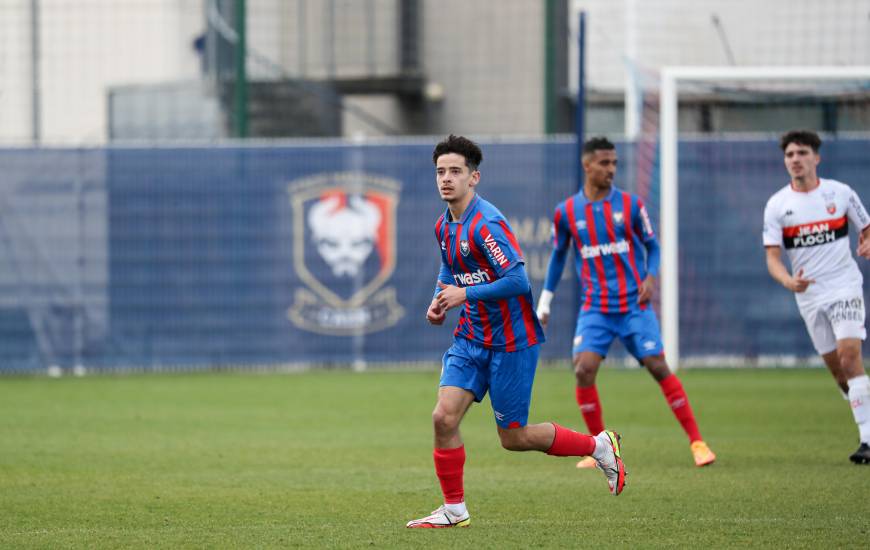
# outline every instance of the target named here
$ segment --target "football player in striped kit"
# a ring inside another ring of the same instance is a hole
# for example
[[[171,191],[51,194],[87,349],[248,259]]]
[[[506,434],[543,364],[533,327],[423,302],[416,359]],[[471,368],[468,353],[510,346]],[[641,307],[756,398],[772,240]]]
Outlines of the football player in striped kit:
[[[425,517],[407,522],[408,528],[443,528],[468,526],[470,517],[465,501],[463,477],[466,454],[459,426],[469,407],[489,393],[501,444],[506,450],[519,451],[537,450],[555,456],[590,456],[604,473],[612,494],[619,495],[625,484],[625,467],[622,461],[618,434],[600,429],[596,436],[582,434],[551,422],[532,424],[527,423],[539,347],[544,340],[543,331],[535,314],[530,284],[526,274],[522,252],[511,228],[499,210],[476,193],[482,156],[480,148],[468,138],[452,135],[436,145],[433,154],[438,192],[448,206],[435,225],[435,237],[440,249],[441,264],[434,295],[426,314],[429,324],[442,325],[449,309],[461,308],[453,344],[444,355],[437,402],[433,414],[435,471],[442,489],[444,504]]]
[[[554,217],[554,246],[537,312],[542,324],[546,326],[554,293],[561,277],[569,250],[575,252],[575,267],[581,286],[581,300],[573,344],[573,363],[576,381],[575,397],[590,433],[597,433],[604,429],[602,408],[596,384],[597,373],[614,339],[619,338],[629,352],[657,381],[666,400],[688,437],[694,461],[697,466],[711,465],[717,458],[702,438],[686,393],[678,377],[671,372],[664,356],[658,321],[650,302],[660,261],[659,247],[646,209],[640,198],[613,186],[617,165],[616,147],[604,137],[594,137],[584,143],[581,160],[585,175],[584,188],[556,206]],[[584,459],[577,463],[578,468],[594,467],[596,463]]]
[[[870,259],[870,216],[855,191],[842,182],[817,177],[817,168],[821,159],[819,152],[822,141],[816,133],[808,130],[792,130],[781,137],[780,144],[791,181],[770,198],[765,208],[763,236],[768,270],[771,276],[788,290],[794,292],[798,307],[815,349],[821,356],[850,405],[859,433],[859,448],[848,458],[856,464],[870,464],[870,381],[863,367],[862,341],[866,339],[863,278],[849,249],[849,226],[853,224],[859,235],[858,255]],[[791,274],[782,261],[783,248],[791,265]]]

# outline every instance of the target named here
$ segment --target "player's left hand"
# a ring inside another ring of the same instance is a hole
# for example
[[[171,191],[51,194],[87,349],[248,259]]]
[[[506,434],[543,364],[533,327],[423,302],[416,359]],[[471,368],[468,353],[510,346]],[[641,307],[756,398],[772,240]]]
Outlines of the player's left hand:
[[[638,303],[641,304],[646,302],[652,299],[654,290],[654,278],[650,275],[645,278],[641,284],[638,294]]]
[[[857,250],[857,254],[862,257],[866,259],[870,259],[870,238],[865,238],[865,232],[862,231],[859,235],[859,244]]]
[[[466,289],[452,285],[447,285],[438,280],[437,285],[440,291],[436,296],[436,299],[441,308],[445,311],[462,305],[466,300]]]

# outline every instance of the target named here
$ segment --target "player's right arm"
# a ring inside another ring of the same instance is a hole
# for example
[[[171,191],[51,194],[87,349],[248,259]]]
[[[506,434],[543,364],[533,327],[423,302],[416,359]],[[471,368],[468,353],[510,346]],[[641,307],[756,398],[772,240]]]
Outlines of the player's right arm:
[[[435,325],[441,325],[444,321],[446,317],[446,310],[438,304],[438,295],[441,289],[436,282],[435,293],[427,311],[426,318],[429,323]],[[452,274],[442,255],[442,260],[437,281],[447,286],[453,283]]]
[[[547,273],[542,292],[538,302],[536,313],[542,326],[546,327],[550,314],[550,306],[555,292],[563,273],[572,236],[563,222],[561,204],[554,211],[553,232],[553,249],[548,264]]]
[[[438,277],[435,286],[433,298],[427,310],[426,318],[429,323],[435,325],[441,325],[444,321],[446,317],[446,310],[440,306],[437,299],[440,291],[440,287],[438,283],[442,283],[448,285],[454,282],[451,270],[447,260],[444,242],[446,238],[447,228],[443,213],[436,223],[434,235],[439,247],[441,260]]]
[[[766,252],[766,262],[769,273],[773,279],[790,291],[798,293],[804,292],[815,279],[803,278],[803,268],[799,269],[795,275],[791,275],[782,260],[782,229],[777,212],[777,207],[774,201],[776,194],[767,204],[764,212],[763,241]]]
[[[788,271],[781,258],[781,248],[778,246],[766,246],[766,259],[768,271],[773,279],[792,292],[799,293],[805,292],[809,285],[815,282],[815,279],[803,278],[803,268],[799,269],[793,277]]]
[[[773,279],[775,281],[793,292],[803,292],[813,283],[817,281],[814,279],[808,279],[804,277],[804,271],[801,267],[793,277],[782,262],[782,249],[777,246],[768,246],[764,248],[767,252],[767,271]]]

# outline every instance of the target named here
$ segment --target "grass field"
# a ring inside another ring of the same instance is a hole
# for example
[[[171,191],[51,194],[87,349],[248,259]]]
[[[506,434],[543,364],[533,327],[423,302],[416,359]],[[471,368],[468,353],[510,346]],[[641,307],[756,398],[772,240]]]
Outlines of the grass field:
[[[694,468],[685,438],[652,379],[640,370],[605,370],[598,380],[608,426],[621,431],[629,477],[624,494],[612,498],[599,471],[577,471],[573,460],[534,453],[509,453],[499,447],[488,401],[473,407],[462,427],[467,450],[466,495],[473,522],[469,529],[406,530],[403,523],[433,510],[441,501],[432,465],[430,413],[435,399],[438,372],[315,372],[289,375],[224,373],[46,379],[0,378],[0,547],[100,548],[105,547],[323,547],[346,548],[380,547],[551,548],[600,547],[867,547],[870,535],[870,467],[852,465],[846,458],[858,445],[851,413],[825,370],[693,370],[680,373],[704,435],[720,458],[713,467]],[[576,428],[583,424],[573,396],[573,377],[566,369],[541,369],[536,382],[531,421],[553,420]]]

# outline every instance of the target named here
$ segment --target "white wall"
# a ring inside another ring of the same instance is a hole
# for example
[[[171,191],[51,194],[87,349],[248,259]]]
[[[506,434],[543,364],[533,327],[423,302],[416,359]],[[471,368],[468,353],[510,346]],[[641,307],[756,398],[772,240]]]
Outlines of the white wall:
[[[197,80],[200,66],[191,42],[204,28],[204,0],[38,0],[42,16],[41,55],[42,143],[103,143],[106,139],[106,89],[111,86]],[[477,134],[537,134],[543,132],[544,70],[544,2],[535,0],[422,0],[422,62],[427,76],[445,88],[444,102],[432,112],[439,125],[432,131]],[[636,66],[653,77],[660,65],[729,63],[710,16],[719,15],[738,65],[781,64],[870,64],[870,0],[634,0],[638,25]],[[248,45],[283,66],[287,74],[314,77],[327,76],[327,44],[334,49],[338,75],[358,75],[366,73],[367,47],[373,45],[378,74],[389,74],[397,68],[396,0],[334,0],[336,35],[329,44],[323,29],[328,0],[248,0]],[[0,143],[27,143],[31,135],[30,0],[1,0],[0,5]],[[572,0],[573,7],[588,11],[588,83],[593,88],[619,91],[624,86],[626,6],[631,0]],[[361,101],[383,117],[397,117],[396,101],[387,97]],[[380,32],[372,44],[359,30],[370,11]],[[275,74],[249,63],[251,78],[267,78]]]
[[[0,3],[0,143],[9,140],[19,140],[30,136],[31,83],[29,20],[29,0],[6,0]]]
[[[472,134],[541,134],[544,128],[544,3],[525,0],[493,0],[481,1],[453,0],[425,0],[424,4],[424,69],[430,79],[444,87],[445,95],[441,111],[441,132]]]
[[[572,0],[572,9],[587,12],[587,85],[604,90],[621,90],[624,84],[626,44],[627,5],[635,5],[636,37],[636,66],[642,71],[653,71],[665,65],[730,65],[728,55],[712,18],[714,14],[718,16],[737,65],[870,65],[870,0],[710,0]]]
[[[202,0],[39,0],[41,24],[40,48],[41,133],[43,143],[103,143],[106,139],[106,93],[108,86],[149,83],[195,78],[199,72],[199,61],[191,43],[203,26]],[[30,77],[30,0],[3,0],[0,15],[0,37],[3,54],[0,70],[0,140],[18,142],[28,139],[31,134],[30,113],[32,107]]]

